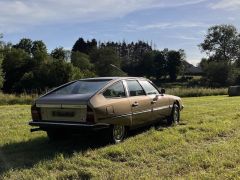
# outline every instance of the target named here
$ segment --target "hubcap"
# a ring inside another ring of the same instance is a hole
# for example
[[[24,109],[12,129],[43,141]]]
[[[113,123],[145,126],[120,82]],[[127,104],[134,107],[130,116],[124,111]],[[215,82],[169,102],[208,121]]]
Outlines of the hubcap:
[[[116,125],[113,127],[113,136],[115,140],[122,140],[123,136],[124,138],[124,133],[125,131],[124,126]]]

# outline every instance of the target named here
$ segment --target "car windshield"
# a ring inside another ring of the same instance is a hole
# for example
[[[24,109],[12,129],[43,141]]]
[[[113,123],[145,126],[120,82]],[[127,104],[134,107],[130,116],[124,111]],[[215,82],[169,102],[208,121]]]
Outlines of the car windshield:
[[[93,94],[102,88],[106,83],[110,81],[110,79],[106,80],[105,79],[103,80],[80,80],[72,83],[57,90],[49,94],[52,95],[62,95],[79,94]]]

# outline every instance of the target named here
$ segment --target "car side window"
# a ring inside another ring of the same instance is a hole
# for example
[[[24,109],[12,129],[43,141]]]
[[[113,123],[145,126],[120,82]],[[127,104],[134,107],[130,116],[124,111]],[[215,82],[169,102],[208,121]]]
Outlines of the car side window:
[[[159,94],[159,92],[150,82],[143,80],[139,81],[139,82],[142,86],[147,94],[147,95],[158,94]]]
[[[133,80],[126,80],[127,86],[128,86],[129,96],[138,96],[145,95],[145,93],[143,89],[139,83],[137,82],[139,81]]]
[[[121,81],[114,84],[109,87],[103,92],[103,96],[107,98],[122,97],[126,97],[126,95],[124,87],[122,82]]]

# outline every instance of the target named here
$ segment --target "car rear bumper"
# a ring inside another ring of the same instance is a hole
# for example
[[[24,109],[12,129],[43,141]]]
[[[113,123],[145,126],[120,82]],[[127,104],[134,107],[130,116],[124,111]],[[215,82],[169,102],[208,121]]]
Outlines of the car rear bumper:
[[[84,129],[89,130],[87,129],[95,130],[104,129],[109,127],[109,124],[100,123],[92,124],[87,124],[72,122],[61,122],[43,121],[30,121],[29,124],[31,126],[35,126],[41,128],[38,130],[44,130],[52,128],[64,128],[65,130],[70,129]]]

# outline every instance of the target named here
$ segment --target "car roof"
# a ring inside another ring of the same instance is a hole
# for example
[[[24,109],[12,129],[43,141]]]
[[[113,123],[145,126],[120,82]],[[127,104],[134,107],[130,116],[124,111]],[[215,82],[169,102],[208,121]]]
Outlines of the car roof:
[[[146,80],[146,78],[142,77],[94,77],[96,78],[92,78],[78,79],[81,80],[87,80],[85,81],[90,80],[117,80],[132,79],[139,79]]]

